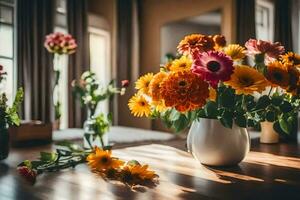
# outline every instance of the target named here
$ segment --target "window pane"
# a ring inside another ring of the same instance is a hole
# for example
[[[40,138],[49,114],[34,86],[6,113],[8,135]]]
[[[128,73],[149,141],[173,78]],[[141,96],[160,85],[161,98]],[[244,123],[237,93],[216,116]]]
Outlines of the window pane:
[[[1,43],[0,50],[0,56],[3,56],[11,58],[13,57],[13,29],[11,25],[0,24],[0,45]]]
[[[14,0],[0,0],[0,2],[8,3],[13,4],[14,2]]]
[[[0,6],[0,22],[11,24],[13,24],[13,12],[12,8],[4,6]]]
[[[2,92],[6,92],[9,102],[10,103],[12,102],[13,88],[13,61],[10,59],[6,59],[0,58],[0,65],[1,65],[4,67],[4,71],[7,73],[6,80],[1,83],[0,86],[0,91]]]

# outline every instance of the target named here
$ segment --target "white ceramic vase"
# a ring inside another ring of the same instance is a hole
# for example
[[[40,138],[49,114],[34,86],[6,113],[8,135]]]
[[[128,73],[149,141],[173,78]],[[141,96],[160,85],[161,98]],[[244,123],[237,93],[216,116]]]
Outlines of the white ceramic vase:
[[[190,129],[187,140],[187,145],[188,149],[192,154],[200,163],[211,166],[226,166],[235,165],[239,163],[243,160],[250,149],[250,139],[246,128],[237,127],[234,123],[232,129],[224,127],[218,120],[214,119],[206,119],[202,118],[199,120],[194,121]]]

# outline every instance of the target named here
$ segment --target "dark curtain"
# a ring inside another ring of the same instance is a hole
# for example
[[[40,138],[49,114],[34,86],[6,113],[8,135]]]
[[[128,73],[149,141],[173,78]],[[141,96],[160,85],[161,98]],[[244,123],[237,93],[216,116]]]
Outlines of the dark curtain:
[[[236,35],[237,43],[241,44],[242,45],[250,38],[254,38],[256,37],[255,30],[255,0],[236,0],[236,12],[237,14],[236,19],[237,23],[236,30]]]
[[[24,88],[24,100],[21,113],[23,119],[28,120],[40,120],[47,123],[52,121],[53,114],[52,93],[53,88],[52,81],[53,68],[52,63],[52,55],[43,47],[45,36],[53,31],[54,1],[52,0],[19,0],[17,3],[17,54],[18,76],[18,86]]]
[[[137,123],[136,118],[127,117],[131,115],[127,106],[129,98],[133,95],[134,91],[134,81],[138,78],[139,74],[139,31],[140,5],[140,0],[117,0],[117,31],[118,29],[117,38],[117,59],[116,74],[117,82],[119,83],[123,80],[128,79],[131,83],[129,87],[128,87],[124,96],[116,96],[113,109],[114,115],[114,122],[119,125],[133,125]]]
[[[275,41],[279,41],[280,42],[284,45],[286,50],[291,51],[293,50],[292,33],[292,4],[291,0],[275,0]]]
[[[69,92],[69,127],[78,127],[82,128],[85,118],[86,114],[85,109],[81,108],[80,102],[73,97],[72,92],[71,84],[72,80],[80,78],[81,74],[85,71],[89,69],[89,44],[88,33],[87,10],[87,0],[67,0],[67,15],[68,29],[70,34],[74,36],[78,45],[76,53],[69,56],[68,78]]]

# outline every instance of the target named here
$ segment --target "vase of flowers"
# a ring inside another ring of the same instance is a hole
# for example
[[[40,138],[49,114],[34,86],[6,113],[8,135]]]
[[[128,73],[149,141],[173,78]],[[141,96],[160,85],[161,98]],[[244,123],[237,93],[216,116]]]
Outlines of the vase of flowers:
[[[242,161],[249,151],[250,147],[250,141],[248,133],[246,128],[240,127],[234,124],[231,129],[223,126],[219,120],[213,119],[206,119],[205,118],[194,121],[190,129],[187,139],[187,145],[188,149],[199,162],[206,165],[215,166],[227,166],[234,165]]]
[[[54,81],[53,98],[55,113],[55,121],[53,124],[53,129],[55,130],[59,129],[60,125],[61,111],[61,91],[62,93],[61,75],[66,58],[65,56],[72,54],[76,52],[77,45],[75,39],[70,34],[66,34],[58,32],[56,32],[48,35],[47,35],[45,40],[44,45],[48,52],[54,54],[53,61],[54,76],[55,80]]]
[[[87,113],[87,118],[84,123],[83,128],[85,133],[84,142],[86,149],[91,145],[95,145],[100,147],[108,144],[108,137],[105,133],[108,129],[111,122],[111,113],[106,116],[103,113],[99,112],[96,114],[98,104],[102,101],[106,100],[112,97],[113,95],[118,94],[122,95],[125,94],[126,89],[125,89],[128,85],[128,81],[122,83],[122,88],[114,87],[114,81],[111,81],[106,87],[102,86],[96,78],[96,74],[90,71],[87,71],[82,74],[80,79],[72,82],[73,91],[76,98],[80,100],[81,105],[86,107]]]
[[[299,72],[297,67],[300,60],[300,56],[290,52],[285,54],[284,48],[279,42],[274,43],[251,39],[243,46],[236,44],[227,44],[224,36],[220,35],[213,36],[198,34],[187,35],[179,44],[178,49],[179,57],[162,66],[157,74],[149,73],[139,78],[136,83],[137,93],[130,99],[128,104],[132,114],[138,117],[144,116],[152,118],[159,118],[169,127],[178,132],[192,125],[188,137],[188,145],[191,152],[201,163],[210,165],[219,166],[238,164],[245,156],[249,149],[250,141],[245,127],[259,127],[261,122],[271,122],[275,131],[280,134],[287,135],[294,131],[295,117],[299,109],[300,102],[299,98],[300,90]],[[253,65],[244,65],[247,59],[252,60]],[[227,153],[224,149],[231,149]]]
[[[23,91],[21,87],[17,92],[16,96],[12,105],[13,106],[9,106],[7,97],[5,93],[1,93],[0,96],[0,160],[6,159],[8,157],[9,151],[9,144],[10,146],[9,137],[9,133],[8,128],[13,125],[19,125],[20,121],[18,114],[18,112],[19,106],[22,101],[23,97]],[[6,72],[3,72],[3,66],[0,65],[0,84],[4,79],[5,81]]]

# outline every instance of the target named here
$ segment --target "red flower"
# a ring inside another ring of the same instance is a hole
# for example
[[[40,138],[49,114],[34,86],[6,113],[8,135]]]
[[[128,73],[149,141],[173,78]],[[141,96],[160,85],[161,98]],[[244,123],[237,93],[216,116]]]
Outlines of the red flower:
[[[36,171],[33,170],[26,166],[21,166],[17,168],[18,173],[27,181],[33,185],[35,183],[37,175]]]
[[[3,69],[3,66],[1,64],[0,66],[0,71],[4,70]]]
[[[130,83],[129,80],[123,80],[121,81],[122,87],[126,87],[125,88],[129,86]]]

